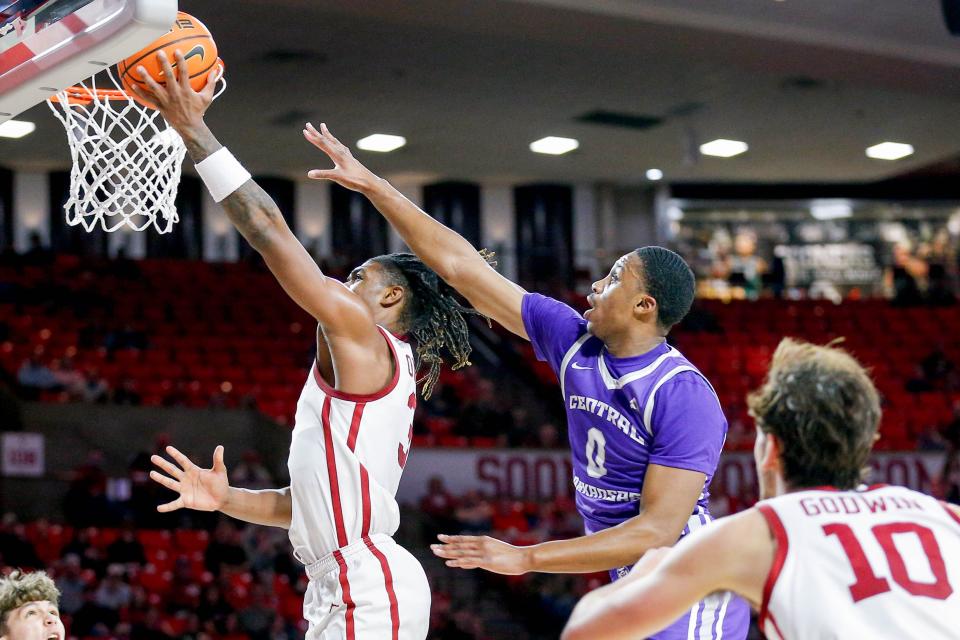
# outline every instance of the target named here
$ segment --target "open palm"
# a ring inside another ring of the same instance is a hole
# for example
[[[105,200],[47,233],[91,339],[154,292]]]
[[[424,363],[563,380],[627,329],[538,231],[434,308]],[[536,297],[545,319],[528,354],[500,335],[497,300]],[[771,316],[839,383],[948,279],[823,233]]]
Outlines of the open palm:
[[[200,468],[176,448],[169,446],[165,450],[180,466],[175,465],[158,455],[152,455],[151,461],[170,476],[164,475],[155,470],[150,472],[151,479],[179,494],[177,500],[157,506],[158,512],[168,512],[184,508],[202,511],[216,511],[222,507],[227,498],[229,490],[227,471],[223,461],[224,447],[217,446],[213,455],[213,466],[209,469]]]
[[[304,136],[307,140],[326,154],[334,163],[334,168],[325,170],[312,170],[307,173],[309,178],[319,180],[331,180],[351,190],[360,191],[377,180],[376,176],[354,158],[348,147],[341,143],[329,130],[323,122],[318,131],[312,124],[307,123],[303,131]]]

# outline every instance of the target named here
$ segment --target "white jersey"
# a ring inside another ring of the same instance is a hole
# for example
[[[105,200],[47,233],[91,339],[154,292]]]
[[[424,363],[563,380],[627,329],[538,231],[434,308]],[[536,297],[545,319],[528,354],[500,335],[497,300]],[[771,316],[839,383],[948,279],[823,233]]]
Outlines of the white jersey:
[[[852,639],[856,638],[945,640],[960,638],[960,519],[935,498],[902,487],[882,485],[855,491],[819,489],[786,494],[757,504],[776,540],[777,550],[764,590],[760,618],[761,628],[770,640]]]
[[[411,346],[378,327],[390,346],[395,362],[393,378],[382,391],[368,395],[349,394],[333,389],[324,381],[315,365],[299,397],[288,463],[291,482],[292,517],[289,535],[296,557],[308,566],[335,550],[373,534],[393,535],[399,525],[399,509],[395,497],[410,446],[413,417],[416,404],[416,384],[413,353]]]

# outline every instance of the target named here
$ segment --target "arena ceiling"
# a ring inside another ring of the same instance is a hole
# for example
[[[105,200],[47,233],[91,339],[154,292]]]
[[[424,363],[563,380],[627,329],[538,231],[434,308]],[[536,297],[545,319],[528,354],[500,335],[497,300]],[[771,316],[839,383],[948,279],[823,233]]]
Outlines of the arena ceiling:
[[[255,173],[296,176],[324,162],[299,134],[304,120],[325,121],[348,144],[372,132],[404,134],[409,145],[392,154],[359,153],[373,169],[392,176],[503,181],[597,181],[638,185],[649,167],[663,170],[670,181],[871,181],[913,171],[960,155],[960,40],[949,36],[935,0],[514,0],[231,0],[227,2],[181,0],[181,8],[202,18],[212,30],[228,66],[229,90],[209,112],[209,124]],[[37,132],[20,140],[0,140],[0,164],[17,168],[64,167],[68,161],[63,131],[43,104],[20,116],[38,123]],[[697,144],[721,137],[748,141],[751,151],[729,161],[696,156]],[[582,144],[576,152],[556,158],[529,152],[528,142],[546,135],[574,136]],[[863,149],[885,140],[911,143],[916,155],[897,162],[870,160]],[[591,111],[637,117],[629,127],[581,121]]]

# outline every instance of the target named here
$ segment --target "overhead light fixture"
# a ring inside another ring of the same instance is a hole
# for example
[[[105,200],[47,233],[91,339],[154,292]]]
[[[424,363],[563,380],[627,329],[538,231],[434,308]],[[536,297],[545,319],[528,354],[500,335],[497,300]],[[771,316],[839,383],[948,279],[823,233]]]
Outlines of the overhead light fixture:
[[[717,139],[700,146],[700,152],[705,155],[724,158],[732,157],[746,152],[749,148],[748,144],[742,141],[723,139]]]
[[[17,139],[25,136],[31,133],[35,130],[36,126],[33,122],[13,120],[8,120],[0,125],[0,137]]]
[[[853,212],[851,204],[846,200],[815,200],[811,203],[810,212],[812,217],[818,220],[832,220],[852,217]]]
[[[646,171],[646,179],[653,181],[658,181],[662,179],[664,175],[660,169],[653,168]]]
[[[548,136],[530,143],[530,150],[536,153],[555,155],[561,155],[579,148],[579,143],[576,139],[552,136]]]
[[[357,146],[360,150],[379,152],[383,153],[390,152],[402,147],[406,144],[406,140],[403,136],[384,134],[372,134],[357,141]]]
[[[909,144],[892,142],[888,141],[866,148],[866,155],[871,158],[885,160],[897,160],[911,155],[915,152],[913,146]]]

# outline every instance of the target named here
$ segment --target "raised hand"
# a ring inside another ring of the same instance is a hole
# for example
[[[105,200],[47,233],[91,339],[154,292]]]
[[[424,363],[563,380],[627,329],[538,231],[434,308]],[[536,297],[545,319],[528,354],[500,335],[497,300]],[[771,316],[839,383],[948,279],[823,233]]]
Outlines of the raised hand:
[[[223,69],[218,65],[208,74],[206,83],[202,90],[198,92],[191,88],[189,74],[180,72],[188,67],[182,52],[178,50],[175,55],[177,64],[176,73],[163,50],[157,53],[157,58],[162,68],[165,84],[161,85],[152,78],[142,65],[136,69],[145,87],[133,83],[132,89],[141,98],[155,106],[169,125],[181,133],[202,123],[204,114],[212,102],[216,88],[216,84]]]
[[[444,544],[432,544],[431,549],[435,555],[446,560],[446,566],[468,569],[481,568],[495,573],[507,575],[518,575],[528,572],[528,562],[525,548],[512,545],[487,536],[452,536],[440,534],[437,538]]]
[[[200,468],[176,448],[169,446],[165,450],[177,462],[178,466],[157,455],[151,456],[151,462],[169,475],[164,475],[154,470],[150,472],[150,478],[172,491],[179,493],[177,500],[157,506],[158,512],[169,512],[184,508],[202,511],[215,511],[224,506],[229,493],[227,471],[223,461],[224,446],[217,446],[213,455],[213,465],[211,469]]]
[[[352,156],[351,151],[334,136],[329,131],[325,124],[321,123],[319,132],[311,123],[307,123],[303,131],[304,137],[315,146],[325,153],[334,163],[334,169],[322,170],[316,169],[308,172],[307,176],[312,179],[333,181],[349,189],[356,191],[362,191],[380,179]]]

